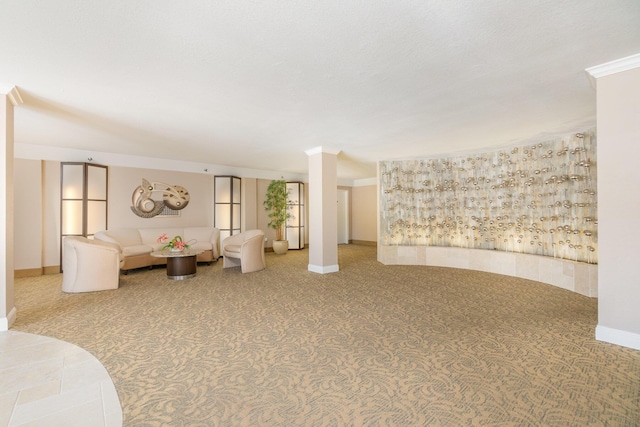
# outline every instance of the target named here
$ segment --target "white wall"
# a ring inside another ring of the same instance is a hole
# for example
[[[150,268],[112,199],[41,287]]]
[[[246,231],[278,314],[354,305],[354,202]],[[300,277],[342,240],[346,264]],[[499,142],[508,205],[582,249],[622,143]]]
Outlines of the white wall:
[[[8,96],[0,92],[0,164],[3,172],[0,176],[0,257],[4,258],[0,262],[0,331],[6,331],[14,321],[16,312],[14,301],[14,253],[13,249],[14,239],[14,178],[13,174],[14,150],[14,103]],[[13,89],[11,93],[17,93]]]
[[[42,195],[43,210],[42,215],[43,233],[42,238],[43,249],[42,262],[45,270],[50,269],[49,273],[59,272],[60,260],[60,236],[61,232],[60,207],[60,162],[56,161],[43,161],[43,173],[42,188],[34,187],[34,191],[41,191]],[[23,215],[24,207],[16,204],[16,211]]]
[[[258,228],[257,223],[258,206],[257,205],[257,178],[242,178],[241,183],[241,230],[244,231]]]
[[[14,223],[14,235],[20,237],[14,241],[14,268],[18,270],[39,269],[42,265],[43,205],[43,195],[40,190],[42,181],[42,162],[35,160],[14,159],[14,206],[20,207],[20,214],[15,216]]]
[[[435,266],[475,270],[522,278],[549,284],[555,286],[590,297],[597,297],[598,265],[584,263],[545,256],[481,249],[473,249],[454,247],[428,246],[417,245],[413,246],[385,245],[378,243],[378,261],[386,265],[412,265]]]
[[[339,186],[337,192],[337,244],[348,244],[351,239],[351,222],[352,224],[350,204],[351,197],[351,189]]]
[[[640,349],[640,273],[637,266],[640,261],[640,227],[638,227],[640,215],[640,68],[597,78],[598,174],[599,286],[599,314],[596,337],[601,340]]]
[[[53,272],[58,272],[60,261],[59,249],[60,223],[60,162],[19,159],[14,159],[15,168],[14,175],[16,193],[14,199],[15,216],[14,227],[14,232],[19,238],[14,241],[14,270],[27,270],[51,267]]]
[[[355,241],[365,242],[377,242],[377,185],[368,185],[366,186],[357,186],[353,187],[351,192],[352,196],[352,216],[351,239]]]

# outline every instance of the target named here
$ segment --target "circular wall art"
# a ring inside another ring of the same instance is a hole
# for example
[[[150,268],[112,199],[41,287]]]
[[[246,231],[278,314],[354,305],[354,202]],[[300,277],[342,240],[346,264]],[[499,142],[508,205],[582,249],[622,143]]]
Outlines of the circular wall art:
[[[159,182],[151,182],[143,178],[142,185],[138,186],[133,192],[131,209],[133,213],[142,218],[151,218],[157,216],[166,207],[175,210],[179,210],[183,209],[188,205],[190,198],[189,192],[183,186],[173,186]],[[162,200],[155,200],[151,197],[153,193],[158,193],[162,193]]]

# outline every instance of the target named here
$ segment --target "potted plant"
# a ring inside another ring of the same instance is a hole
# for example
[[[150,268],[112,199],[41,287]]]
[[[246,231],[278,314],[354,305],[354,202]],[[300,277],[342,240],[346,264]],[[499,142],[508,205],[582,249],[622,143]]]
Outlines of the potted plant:
[[[287,209],[288,205],[288,193],[285,179],[274,180],[268,185],[264,203],[265,210],[270,212],[268,215],[270,219],[268,226],[274,229],[276,233],[276,237],[273,242],[273,250],[278,254],[283,254],[287,252],[288,248],[288,242],[285,238],[285,228],[286,222],[290,215]]]

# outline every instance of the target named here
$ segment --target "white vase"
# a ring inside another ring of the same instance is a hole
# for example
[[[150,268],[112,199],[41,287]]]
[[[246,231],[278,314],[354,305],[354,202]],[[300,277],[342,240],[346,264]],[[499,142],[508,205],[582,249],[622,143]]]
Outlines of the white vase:
[[[277,254],[282,255],[280,254],[285,254],[288,250],[288,244],[289,244],[288,240],[282,240],[278,241],[274,240],[273,243],[273,251]]]

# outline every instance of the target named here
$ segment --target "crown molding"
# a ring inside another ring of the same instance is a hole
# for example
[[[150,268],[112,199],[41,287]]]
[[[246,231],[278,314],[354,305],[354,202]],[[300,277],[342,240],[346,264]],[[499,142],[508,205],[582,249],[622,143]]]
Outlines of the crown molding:
[[[377,185],[377,177],[370,177],[372,178],[356,179],[353,182],[353,187],[370,186]]]
[[[20,143],[14,143],[14,158],[33,160],[92,162],[108,166],[112,166],[170,171],[216,175],[233,175],[245,178],[267,179],[271,180],[283,178],[283,171],[261,170],[216,164],[210,164],[140,156],[49,146]],[[376,184],[376,178],[359,179],[357,185],[353,179],[339,178],[338,185],[351,187]],[[285,180],[308,182],[308,173],[284,173]]]
[[[10,85],[0,84],[0,94],[4,94],[8,97],[14,107],[15,106],[22,105],[24,102],[20,93],[17,87]]]
[[[640,68],[640,54],[636,54],[630,56],[612,61],[588,68],[585,70],[594,88],[596,87],[596,81],[598,78],[637,68]]]
[[[334,149],[326,147],[318,146],[319,147],[312,148],[305,151],[305,153],[309,156],[316,155],[314,154],[324,153],[336,155],[340,153],[342,151],[338,149]]]
[[[202,163],[132,155],[49,146],[20,143],[14,143],[14,158],[30,160],[42,160],[66,162],[93,162],[101,165],[134,168],[193,173],[214,175],[233,175],[248,178],[267,179],[271,180],[281,178],[284,174],[280,171],[262,170],[216,164]],[[308,182],[308,176],[303,173],[284,173],[285,180]]]
[[[24,102],[20,93],[17,87],[14,86],[9,93],[8,96],[13,105],[16,106],[22,105]]]

